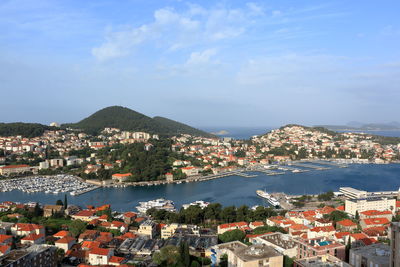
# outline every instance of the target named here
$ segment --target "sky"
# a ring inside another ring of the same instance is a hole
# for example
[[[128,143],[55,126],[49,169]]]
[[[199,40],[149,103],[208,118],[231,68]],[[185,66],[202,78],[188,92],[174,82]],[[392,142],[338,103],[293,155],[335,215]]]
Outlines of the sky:
[[[399,120],[400,108],[400,2],[387,0],[322,1],[318,0],[219,1],[127,0],[0,0],[0,122],[75,122],[106,106],[121,105],[151,116],[163,116],[195,126],[223,127],[228,126],[265,127],[296,123],[307,125],[330,124],[344,124],[350,121],[373,122],[386,122]]]

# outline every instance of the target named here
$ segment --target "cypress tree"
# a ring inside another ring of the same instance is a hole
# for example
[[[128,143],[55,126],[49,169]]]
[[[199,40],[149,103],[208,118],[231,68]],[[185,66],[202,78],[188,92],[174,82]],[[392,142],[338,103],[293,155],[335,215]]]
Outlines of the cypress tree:
[[[184,250],[183,261],[185,266],[188,267],[190,266],[190,260],[189,247],[187,243],[188,242],[184,242]]]
[[[64,209],[66,210],[68,206],[67,201],[67,196],[65,193],[64,202]]]

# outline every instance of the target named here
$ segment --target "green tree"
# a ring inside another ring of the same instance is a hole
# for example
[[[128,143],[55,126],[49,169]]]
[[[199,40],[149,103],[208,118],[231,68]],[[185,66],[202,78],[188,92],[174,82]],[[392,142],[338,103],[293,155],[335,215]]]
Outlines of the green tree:
[[[222,234],[218,235],[219,240],[223,243],[234,241],[243,241],[245,237],[245,233],[243,231],[236,229],[237,230],[228,231]]]
[[[221,219],[225,222],[229,222],[227,223],[234,222],[236,219],[236,208],[233,206],[227,206],[229,207],[225,207],[221,212]]]
[[[335,223],[344,219],[349,219],[349,217],[346,212],[336,210],[336,211],[331,212],[329,215],[325,215],[324,217],[334,222]]]
[[[65,193],[64,200],[64,209],[66,210],[68,206],[67,197],[67,196]]]
[[[264,226],[258,227],[253,230],[253,234],[262,234],[270,232],[277,232],[286,233],[285,229],[282,228],[277,226],[270,226],[266,225]]]
[[[346,253],[345,257],[345,261],[348,262],[349,262],[349,257],[351,246],[351,240],[352,239],[348,238],[348,241],[345,248],[345,253]]]
[[[68,225],[68,229],[71,234],[75,237],[76,237],[83,232],[86,228],[86,223],[80,220],[74,220]]]
[[[355,216],[355,220],[357,220],[358,221],[360,217],[359,214],[358,210],[356,210]]]
[[[180,245],[180,254],[181,262],[185,265],[183,266],[189,267],[190,265],[190,260],[189,247],[187,243],[188,242],[181,242]]]
[[[153,261],[160,266],[165,266],[165,267],[169,266],[173,266],[177,264],[180,259],[180,254],[178,248],[175,246],[168,245],[168,246],[163,247],[159,252],[155,252],[153,255]]]
[[[284,255],[284,260],[283,258],[284,262],[284,265],[282,266],[287,267],[292,267],[294,263],[294,259],[289,257],[290,256]]]
[[[56,201],[56,205],[60,205],[63,206],[64,205],[62,201],[62,199],[61,201],[60,199]]]
[[[33,217],[39,217],[43,215],[43,211],[37,202],[34,208],[33,215]]]

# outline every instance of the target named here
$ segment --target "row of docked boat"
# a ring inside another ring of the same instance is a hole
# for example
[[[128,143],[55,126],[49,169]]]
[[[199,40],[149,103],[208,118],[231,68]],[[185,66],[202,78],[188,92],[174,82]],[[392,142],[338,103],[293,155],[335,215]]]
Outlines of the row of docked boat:
[[[43,192],[49,194],[69,193],[72,195],[76,195],[86,191],[90,191],[98,187],[82,181],[76,177],[72,175],[56,175],[54,176],[38,176],[21,178],[9,179],[0,181],[0,192],[7,192],[17,190],[27,193],[34,193]]]

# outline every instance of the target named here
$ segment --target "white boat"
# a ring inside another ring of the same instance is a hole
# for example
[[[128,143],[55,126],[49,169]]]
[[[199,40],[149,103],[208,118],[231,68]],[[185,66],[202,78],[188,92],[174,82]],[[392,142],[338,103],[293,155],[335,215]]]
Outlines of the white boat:
[[[181,206],[185,209],[186,209],[191,206],[195,206],[198,205],[201,209],[202,207],[202,209],[206,207],[211,203],[207,202],[204,202],[206,201],[198,200],[200,201],[196,201],[188,204],[184,204]]]
[[[161,209],[169,211],[175,211],[175,207],[173,201],[164,199],[165,198],[159,198],[161,199],[152,200],[145,202],[139,202],[139,206],[136,206],[136,208],[139,212],[144,213],[146,213],[149,209],[153,208],[157,209]]]
[[[256,194],[262,198],[266,199],[268,203],[274,207],[279,207],[280,205],[279,201],[276,200],[276,199],[266,192],[262,190],[258,190],[257,189]]]

